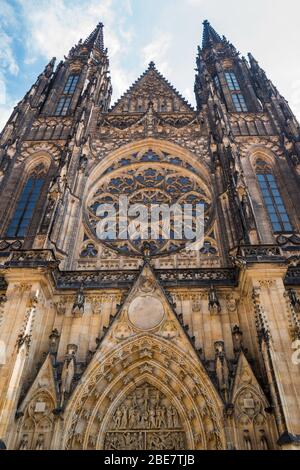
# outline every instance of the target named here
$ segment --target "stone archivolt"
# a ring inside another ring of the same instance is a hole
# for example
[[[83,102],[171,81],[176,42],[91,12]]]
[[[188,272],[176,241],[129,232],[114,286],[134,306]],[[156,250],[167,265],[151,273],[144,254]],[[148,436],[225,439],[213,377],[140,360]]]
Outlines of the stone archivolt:
[[[221,427],[221,404],[215,393],[204,371],[200,372],[192,364],[192,359],[189,354],[186,360],[180,362],[182,352],[164,340],[144,336],[125,344],[122,348],[115,351],[114,359],[102,360],[101,372],[98,366],[89,379],[85,380],[86,386],[82,389],[77,389],[66,410],[67,420],[67,438],[64,444],[66,448],[90,448],[90,435],[97,438],[96,448],[100,449],[104,447],[103,438],[108,429],[112,432],[117,430],[109,428],[116,414],[116,410],[124,404],[124,399],[134,384],[147,382],[169,398],[166,404],[170,403],[182,418],[182,425],[185,430],[188,449],[199,448],[219,449],[224,448],[224,440],[223,431]],[[82,409],[88,409],[91,416],[88,423],[82,413]],[[141,374],[141,367],[146,365],[151,367],[151,374],[147,371]],[[190,422],[188,417],[191,411],[195,409],[195,418]],[[197,435],[201,435],[201,443],[196,444],[193,438]],[[123,380],[126,376],[131,380],[126,388]],[[78,447],[78,433],[81,437],[82,444]],[[167,387],[164,382],[167,376],[169,380]],[[185,376],[184,382],[179,381],[181,376]],[[189,376],[184,372],[189,367]],[[97,362],[97,356],[92,360]],[[150,360],[149,355],[153,356]]]
[[[100,345],[82,379],[82,384],[78,386],[66,407],[65,415],[66,429],[64,448],[73,449],[82,448],[86,449],[120,448],[130,449],[137,441],[142,448],[152,449],[157,444],[160,449],[175,449],[178,444],[180,448],[197,449],[195,448],[221,449],[225,446],[221,414],[222,404],[207,374],[181,325],[149,267],[146,266],[140,276],[123,306]],[[148,298],[150,294],[161,305],[164,315],[156,325],[151,323],[150,332],[146,317],[137,327],[129,319],[129,311],[137,298]],[[131,409],[131,422],[128,416]]]

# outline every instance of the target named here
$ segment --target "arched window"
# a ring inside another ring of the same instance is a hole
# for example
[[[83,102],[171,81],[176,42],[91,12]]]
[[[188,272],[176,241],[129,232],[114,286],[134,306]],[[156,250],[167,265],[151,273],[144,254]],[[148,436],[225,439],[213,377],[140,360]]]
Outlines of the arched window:
[[[265,162],[260,160],[256,164],[256,172],[259,184],[263,197],[272,225],[274,232],[292,232],[293,230],[290,220],[275,177],[271,169]]]
[[[225,71],[225,76],[228,87],[231,93],[234,106],[236,112],[248,112],[248,108],[246,103],[245,98],[241,91],[241,88],[235,73],[232,71],[227,71],[226,73]]]
[[[71,75],[70,75],[65,85],[62,96],[60,98],[55,111],[55,116],[66,116],[68,113],[72,99],[73,96],[75,92],[79,79],[79,75],[77,74],[73,74]]]
[[[40,175],[31,175],[27,181],[18,201],[14,214],[7,231],[7,237],[12,238],[22,238],[26,236],[35,209],[40,197],[41,191],[45,181],[44,177]]]

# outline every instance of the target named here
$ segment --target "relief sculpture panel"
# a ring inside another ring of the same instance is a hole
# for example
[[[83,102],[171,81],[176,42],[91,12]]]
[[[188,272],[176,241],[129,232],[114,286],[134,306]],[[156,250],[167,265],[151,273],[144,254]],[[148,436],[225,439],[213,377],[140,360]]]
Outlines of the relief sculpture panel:
[[[179,414],[176,408],[166,396],[148,383],[135,389],[133,393],[126,397],[122,404],[118,407],[113,416],[108,430],[105,437],[105,442],[104,446],[105,450],[184,450],[186,447],[186,438]]]

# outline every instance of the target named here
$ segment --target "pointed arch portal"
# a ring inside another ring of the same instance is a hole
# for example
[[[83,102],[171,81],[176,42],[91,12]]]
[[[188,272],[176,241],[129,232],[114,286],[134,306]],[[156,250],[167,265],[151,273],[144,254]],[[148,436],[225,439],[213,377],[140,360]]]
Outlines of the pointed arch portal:
[[[193,346],[159,284],[150,266],[146,265],[111,326],[69,402],[65,411],[65,428],[63,449],[91,449],[134,450],[141,448],[145,450],[216,449],[226,449],[222,415],[223,404]],[[160,308],[161,314],[152,322],[148,311],[152,304],[153,310]],[[143,308],[143,304],[148,303],[148,310]]]
[[[94,365],[70,402],[66,411],[66,438],[63,445],[64,449],[109,450],[169,450],[192,449],[225,449],[224,431],[222,427],[221,402],[204,370],[187,350],[186,356],[174,345],[170,346],[166,339],[158,339],[151,334],[146,334],[126,342],[104,357],[100,352],[93,361]]]

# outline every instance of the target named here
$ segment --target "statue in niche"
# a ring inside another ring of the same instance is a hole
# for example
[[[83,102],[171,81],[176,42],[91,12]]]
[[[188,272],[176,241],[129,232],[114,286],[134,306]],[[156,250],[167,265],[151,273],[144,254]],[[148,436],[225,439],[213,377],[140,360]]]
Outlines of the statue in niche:
[[[19,450],[28,450],[29,444],[29,439],[27,434],[24,434],[22,438],[20,443]]]
[[[39,434],[36,444],[36,449],[34,450],[44,450],[44,436],[43,434]]]
[[[295,290],[291,289],[289,290],[289,294],[292,305],[297,313],[300,313],[300,301]]]
[[[75,374],[75,356],[78,349],[76,345],[68,345],[67,353],[64,364],[61,377],[61,384],[60,388],[61,396],[61,406],[62,408],[65,401],[65,397],[71,392],[71,388],[72,384]]]
[[[221,306],[215,289],[214,286],[211,286],[209,293],[209,310],[213,313],[220,313],[221,311]]]
[[[255,222],[252,209],[250,202],[249,197],[246,193],[244,193],[241,200],[241,205],[244,216],[249,229],[254,229],[255,227]]]
[[[261,450],[269,450],[269,446],[268,441],[266,437],[265,432],[264,430],[260,430],[260,446]]]
[[[75,302],[73,306],[73,310],[72,311],[73,315],[78,317],[83,315],[84,314],[85,302],[85,296],[82,286],[77,294]]]
[[[244,441],[245,449],[248,450],[252,450],[252,443],[250,435],[250,432],[247,430],[245,430],[244,433]]]
[[[85,172],[86,169],[88,164],[88,159],[86,155],[84,154],[82,155],[81,155],[79,163],[79,167],[78,168],[79,172]]]
[[[51,218],[56,201],[51,197],[49,197],[48,202],[43,220],[41,228],[41,232],[44,233],[46,232],[49,227],[51,219]]]

